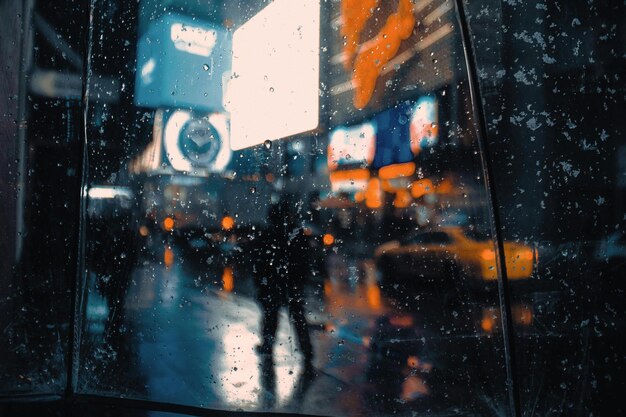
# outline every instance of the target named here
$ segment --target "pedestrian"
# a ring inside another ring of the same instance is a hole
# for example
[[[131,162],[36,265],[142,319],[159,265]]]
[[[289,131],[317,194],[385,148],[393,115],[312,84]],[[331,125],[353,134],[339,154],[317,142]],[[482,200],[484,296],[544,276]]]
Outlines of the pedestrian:
[[[281,307],[287,307],[290,318],[294,324],[298,341],[305,363],[305,368],[310,369],[313,357],[313,351],[309,331],[309,327],[305,316],[304,305],[305,300],[304,289],[304,281],[306,277],[306,239],[302,229],[298,228],[287,202],[283,200],[282,204],[275,204],[270,207],[268,227],[259,232],[255,248],[255,279],[258,301],[262,311],[260,327],[261,331],[261,343],[256,350],[261,354],[271,354],[276,337],[278,325],[278,315]]]
[[[278,323],[278,315],[280,307],[286,303],[286,284],[281,278],[286,266],[281,241],[285,239],[282,226],[281,215],[278,205],[274,204],[270,207],[267,227],[260,230],[256,238],[255,251],[255,258],[254,279],[256,286],[257,299],[261,308],[261,320],[260,324],[261,334],[261,344],[257,347],[257,351],[262,354],[270,354],[275,340]]]

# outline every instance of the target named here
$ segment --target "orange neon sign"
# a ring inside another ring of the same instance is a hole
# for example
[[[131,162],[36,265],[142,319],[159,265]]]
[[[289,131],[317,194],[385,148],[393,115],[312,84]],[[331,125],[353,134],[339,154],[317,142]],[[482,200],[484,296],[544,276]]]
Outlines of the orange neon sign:
[[[370,171],[366,169],[355,169],[351,170],[336,171],[331,172],[329,176],[331,182],[351,181],[368,180],[370,177]]]
[[[378,174],[381,179],[392,179],[411,176],[415,173],[416,169],[415,163],[411,162],[402,163],[385,166],[380,168]]]
[[[344,41],[343,53],[345,58],[344,63],[345,70],[352,70],[352,84],[355,89],[353,103],[356,108],[363,109],[370,101],[373,95],[378,78],[385,65],[397,54],[402,41],[408,39],[411,35],[416,22],[411,0],[399,0],[397,10],[388,17],[385,24],[374,37],[359,46],[360,35],[364,32],[367,22],[378,8],[378,0],[342,0],[341,11],[343,24],[341,31]]]

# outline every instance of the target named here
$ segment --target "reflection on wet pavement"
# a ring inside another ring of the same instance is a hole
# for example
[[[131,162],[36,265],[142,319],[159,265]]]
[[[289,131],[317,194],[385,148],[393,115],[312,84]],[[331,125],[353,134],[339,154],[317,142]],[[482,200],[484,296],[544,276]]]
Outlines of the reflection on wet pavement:
[[[411,316],[403,315],[381,291],[373,261],[346,263],[329,255],[327,278],[313,280],[305,286],[305,308],[313,345],[313,369],[307,369],[299,347],[294,325],[285,308],[280,309],[278,330],[272,352],[259,352],[261,310],[257,301],[251,271],[237,263],[223,266],[216,262],[186,256],[175,247],[167,245],[154,251],[153,256],[140,259],[132,274],[123,303],[94,291],[88,298],[88,332],[83,347],[96,353],[86,356],[84,368],[93,371],[82,374],[81,385],[86,392],[105,391],[122,376],[130,389],[122,395],[218,409],[258,411],[267,410],[325,415],[370,415],[375,398],[387,404],[380,404],[379,414],[415,411],[415,401],[428,397],[432,392],[423,377],[431,372],[433,363],[414,354],[389,363],[387,355],[379,364],[376,359],[382,354],[372,343],[383,346],[380,335],[385,331],[383,323],[391,323],[400,347],[403,335],[400,330],[414,325]],[[99,280],[97,274],[91,273],[91,280]],[[382,390],[380,384],[388,386],[388,391]]]

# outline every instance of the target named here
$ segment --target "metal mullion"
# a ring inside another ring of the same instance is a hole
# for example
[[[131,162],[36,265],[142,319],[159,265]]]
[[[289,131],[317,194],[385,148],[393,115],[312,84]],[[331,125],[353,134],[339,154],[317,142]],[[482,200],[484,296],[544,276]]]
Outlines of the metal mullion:
[[[495,187],[492,163],[493,155],[488,139],[485,114],[481,99],[475,57],[472,45],[469,27],[462,0],[455,0],[457,19],[461,33],[473,115],[474,116],[484,180],[490,202],[491,213],[490,217],[491,227],[496,236],[497,254],[498,289],[502,321],[503,337],[507,378],[506,384],[511,414],[516,417],[521,417],[520,399],[519,395],[517,373],[515,365],[515,341],[511,311],[511,297],[506,268],[506,256],[504,250],[504,243],[498,197]]]

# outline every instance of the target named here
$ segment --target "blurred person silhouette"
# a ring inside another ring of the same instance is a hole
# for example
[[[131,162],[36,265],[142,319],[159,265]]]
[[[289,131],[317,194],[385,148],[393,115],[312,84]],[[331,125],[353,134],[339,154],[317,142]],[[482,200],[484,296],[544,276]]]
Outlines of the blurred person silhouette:
[[[305,369],[312,370],[313,351],[304,310],[304,280],[306,276],[306,238],[302,229],[297,226],[294,216],[289,209],[289,200],[284,200],[279,204],[274,204],[270,207],[268,227],[260,232],[256,247],[255,280],[257,292],[257,298],[262,310],[261,325],[261,333],[262,343],[256,348],[259,354],[271,354],[276,337],[279,311],[282,306],[286,306],[295,328],[300,350],[304,358]]]

